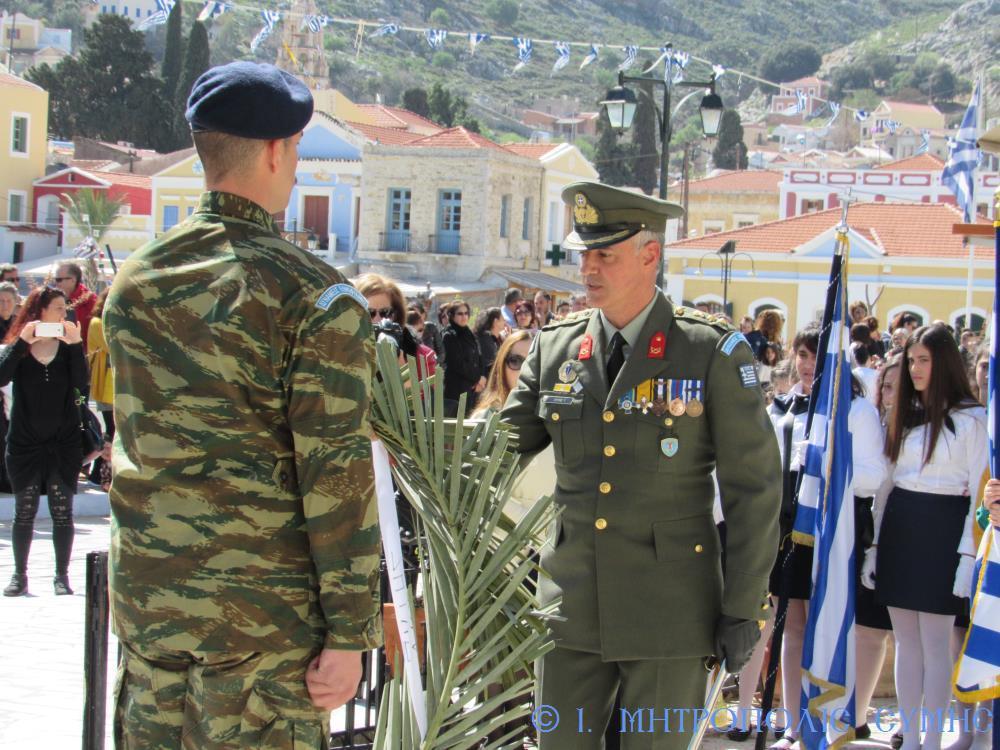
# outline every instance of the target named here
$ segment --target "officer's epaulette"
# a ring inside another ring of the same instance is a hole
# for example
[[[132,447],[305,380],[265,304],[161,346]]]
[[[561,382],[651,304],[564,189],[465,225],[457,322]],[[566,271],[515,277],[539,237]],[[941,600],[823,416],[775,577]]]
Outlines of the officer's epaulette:
[[[566,326],[572,324],[577,324],[583,321],[589,321],[590,317],[596,312],[596,308],[589,308],[583,310],[571,313],[561,320],[555,320],[545,325],[542,330],[548,330]]]
[[[735,330],[736,329],[721,316],[711,315],[698,309],[680,306],[673,309],[675,318],[696,322],[712,326],[724,334]]]

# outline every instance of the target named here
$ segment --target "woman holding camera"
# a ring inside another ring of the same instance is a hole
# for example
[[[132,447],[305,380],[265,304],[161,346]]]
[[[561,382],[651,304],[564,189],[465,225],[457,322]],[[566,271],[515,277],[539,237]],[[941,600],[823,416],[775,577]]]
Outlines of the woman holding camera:
[[[5,341],[8,345],[0,355],[0,386],[13,382],[14,395],[7,438],[5,461],[15,499],[15,516],[12,533],[15,572],[4,592],[5,597],[27,594],[27,564],[40,496],[43,491],[47,493],[53,528],[52,532],[56,566],[54,588],[56,595],[73,594],[67,576],[74,535],[72,504],[82,460],[81,424],[77,398],[88,394],[88,373],[79,326],[66,320],[66,296],[60,289],[40,287],[31,292],[11,326]]]

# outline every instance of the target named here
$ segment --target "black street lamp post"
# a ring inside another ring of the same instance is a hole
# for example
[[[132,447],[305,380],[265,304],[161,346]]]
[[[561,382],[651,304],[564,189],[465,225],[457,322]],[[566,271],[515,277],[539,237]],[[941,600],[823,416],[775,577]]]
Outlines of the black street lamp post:
[[[709,89],[701,102],[700,109],[703,131],[707,137],[715,137],[718,133],[724,104],[715,91],[715,73],[706,81],[680,81],[672,84],[663,78],[643,76],[626,76],[623,71],[619,71],[618,85],[607,92],[605,100],[599,103],[605,110],[612,128],[621,132],[631,127],[637,104],[636,94],[624,85],[628,83],[646,83],[659,85],[663,92],[662,113],[657,113],[660,128],[659,133],[661,145],[659,177],[659,199],[666,199],[667,195],[669,146],[672,135],[671,118],[671,90],[673,86]],[[664,255],[661,251],[660,267],[657,282],[658,286],[663,287],[664,270]],[[669,55],[665,63],[669,72],[670,62]]]
[[[723,313],[729,316],[728,305],[728,288],[732,275],[733,264],[738,256],[742,256],[751,262],[751,276],[755,276],[755,268],[753,258],[745,252],[736,252],[736,242],[728,239],[718,251],[706,253],[700,258],[697,275],[702,275],[702,266],[705,258],[719,258],[721,269],[721,279],[723,286]]]

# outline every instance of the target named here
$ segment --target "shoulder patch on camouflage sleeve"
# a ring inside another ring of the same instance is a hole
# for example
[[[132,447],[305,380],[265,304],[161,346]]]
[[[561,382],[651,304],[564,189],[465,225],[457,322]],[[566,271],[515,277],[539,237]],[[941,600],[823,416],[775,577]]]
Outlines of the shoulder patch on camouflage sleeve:
[[[360,305],[367,310],[368,304],[366,298],[355,288],[351,285],[346,283],[340,283],[329,287],[322,293],[315,304],[315,307],[324,310],[328,310],[332,303],[340,297],[348,296]]]

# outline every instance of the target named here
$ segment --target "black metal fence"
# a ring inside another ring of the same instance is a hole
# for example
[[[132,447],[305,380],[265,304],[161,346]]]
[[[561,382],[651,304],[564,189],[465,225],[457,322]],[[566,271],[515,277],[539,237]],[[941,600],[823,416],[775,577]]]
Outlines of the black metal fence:
[[[83,750],[105,750],[108,687],[107,680],[109,635],[108,552],[90,552],[86,559],[86,605],[84,670],[85,684]],[[343,728],[332,732],[330,744],[331,750],[372,750],[378,709],[388,676],[388,668],[383,648],[364,654],[362,680],[354,700],[333,714],[335,726],[340,726],[339,716],[343,715]]]

